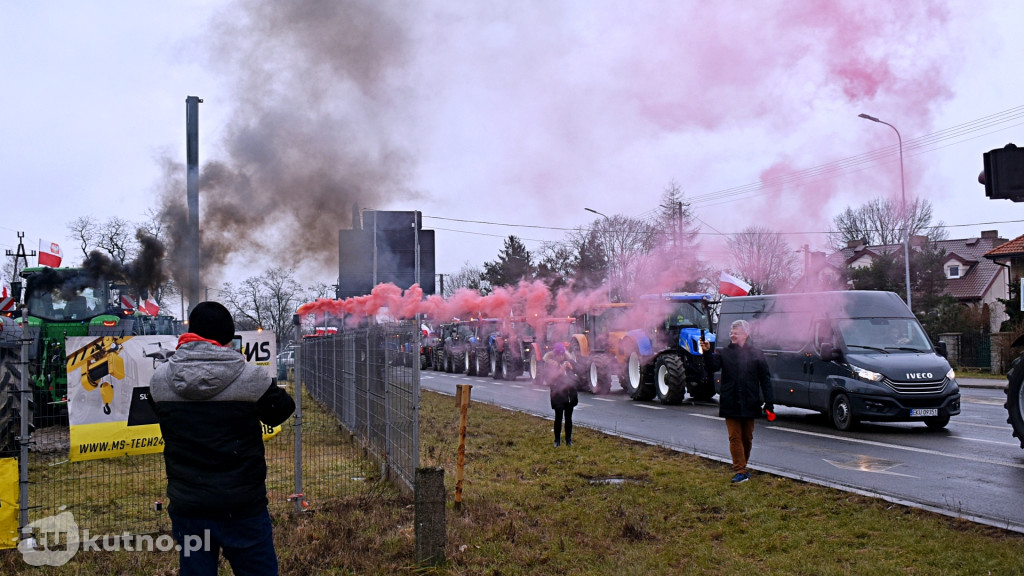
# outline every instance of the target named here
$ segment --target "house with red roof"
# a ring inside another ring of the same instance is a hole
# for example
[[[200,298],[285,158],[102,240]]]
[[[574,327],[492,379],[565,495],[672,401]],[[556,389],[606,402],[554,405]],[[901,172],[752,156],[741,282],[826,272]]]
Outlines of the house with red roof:
[[[946,280],[944,292],[954,297],[963,305],[988,310],[990,332],[998,332],[1001,324],[1006,318],[1004,306],[997,300],[1009,297],[1010,261],[1016,262],[1019,267],[1017,274],[1024,272],[1024,235],[1011,242],[999,237],[998,230],[982,231],[980,237],[961,239],[936,241],[937,246],[946,253],[943,265]],[[903,244],[894,244],[870,246],[862,241],[852,241],[845,248],[829,256],[829,263],[836,268],[844,267],[854,269],[869,266],[879,256],[903,250]],[[931,241],[924,237],[912,237],[911,250]],[[1013,247],[1004,252],[1002,247],[1015,243]]]

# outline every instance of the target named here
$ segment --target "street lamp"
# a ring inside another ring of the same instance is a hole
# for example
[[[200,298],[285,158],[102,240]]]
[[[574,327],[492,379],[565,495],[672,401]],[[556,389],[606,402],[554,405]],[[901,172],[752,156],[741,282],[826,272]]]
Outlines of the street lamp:
[[[902,195],[902,213],[906,232],[904,240],[905,270],[906,294],[906,300],[908,308],[911,308],[911,289],[909,265],[909,252],[910,230],[909,221],[907,217],[906,206],[905,181],[904,176],[903,155],[902,138],[897,128],[891,124],[869,115],[861,113],[858,117],[888,126],[895,131],[898,138],[900,158],[901,191]]]
[[[616,275],[616,267],[610,247],[606,247],[606,251],[608,252],[611,268],[610,272],[612,284],[617,280]],[[590,208],[584,207],[584,210],[598,215],[603,217],[609,224],[612,220],[606,215],[600,212]],[[609,287],[609,300],[611,300],[611,291],[612,293],[611,287]]]

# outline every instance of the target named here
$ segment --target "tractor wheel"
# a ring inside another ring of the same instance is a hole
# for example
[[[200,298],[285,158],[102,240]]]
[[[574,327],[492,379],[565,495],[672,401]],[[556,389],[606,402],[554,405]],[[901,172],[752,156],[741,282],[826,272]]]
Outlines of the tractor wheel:
[[[490,358],[490,367],[491,375],[494,380],[499,380],[503,378],[504,371],[501,354],[495,350],[490,350],[489,356]]]
[[[655,372],[656,394],[662,404],[671,405],[679,404],[684,400],[686,387],[685,372],[681,359],[671,354],[663,354],[656,359]]]
[[[518,377],[519,372],[516,368],[514,359],[510,351],[506,350],[502,355],[501,372],[501,379],[510,381],[514,381]]]
[[[622,368],[622,372],[619,377],[620,386],[631,397],[635,394],[636,390],[634,383],[640,380],[640,373],[641,368],[639,355],[635,343],[630,342],[623,342],[623,350],[627,359]]]
[[[606,394],[610,392],[610,376],[606,367],[604,367],[599,359],[591,358],[589,365],[588,378],[591,391],[595,394]]]
[[[640,401],[649,401],[655,399],[657,392],[655,386],[645,382],[643,378],[644,374],[644,368],[642,358],[637,350],[634,349],[629,355],[626,367],[626,374],[631,398]]]
[[[538,377],[538,360],[536,354],[531,352],[528,363],[528,375],[531,381],[536,381]]]
[[[482,348],[477,350],[474,356],[474,360],[475,372],[477,376],[486,377],[489,373],[489,368],[491,364],[487,348]]]
[[[453,353],[452,358],[452,373],[463,374],[465,373],[468,365],[467,355],[466,351],[458,351]]]
[[[687,384],[687,389],[692,399],[696,401],[708,401],[712,400],[716,393],[713,375],[707,373],[704,363],[703,358],[696,356],[690,356],[684,356],[684,368],[686,372]]]
[[[1008,385],[1006,390],[1007,400],[1004,405],[1008,414],[1008,423],[1013,427],[1013,436],[1019,440],[1024,449],[1024,387],[1022,383],[1024,379],[1024,364],[1021,360],[1022,356],[1014,360],[1008,375]]]
[[[21,371],[18,365],[19,352],[11,349],[0,349],[0,457],[10,457],[17,456],[19,452],[18,438],[20,434],[21,418],[20,388],[21,382]],[[35,427],[32,421],[33,409],[30,395],[28,405],[29,431]]]
[[[855,427],[857,422],[853,415],[851,403],[847,395],[843,393],[839,393],[832,400],[830,412],[830,418],[833,425],[837,430],[844,431],[848,431]]]

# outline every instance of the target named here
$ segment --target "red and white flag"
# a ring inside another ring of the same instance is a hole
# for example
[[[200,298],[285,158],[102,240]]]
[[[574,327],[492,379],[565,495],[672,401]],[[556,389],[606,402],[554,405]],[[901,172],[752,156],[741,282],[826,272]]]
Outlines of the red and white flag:
[[[53,268],[59,267],[62,260],[62,251],[57,243],[40,239],[39,245],[38,262],[38,266],[47,266]]]
[[[0,276],[0,312],[6,312],[14,309],[14,301],[12,296],[10,295],[8,285],[6,279]]]
[[[154,317],[158,316],[160,308],[158,304],[155,299],[150,298],[142,303],[141,308],[145,310],[149,315]]]
[[[751,285],[740,279],[726,273],[722,271],[720,278],[719,292],[724,296],[743,296],[748,294],[751,288]]]

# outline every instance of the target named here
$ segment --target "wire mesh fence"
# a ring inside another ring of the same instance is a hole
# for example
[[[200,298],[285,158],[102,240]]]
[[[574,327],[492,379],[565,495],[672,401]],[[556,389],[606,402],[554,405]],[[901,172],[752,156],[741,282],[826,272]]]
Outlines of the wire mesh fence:
[[[296,414],[264,445],[268,468],[267,485],[271,514],[315,508],[326,502],[370,492],[378,480],[387,479],[411,491],[418,462],[417,414],[419,399],[419,332],[412,323],[362,328],[335,335],[305,339],[299,351],[295,373],[302,376],[306,386],[297,388],[291,380],[278,383],[289,389],[297,403]],[[166,478],[162,453],[139,454],[83,461],[71,461],[67,411],[57,404],[36,412],[35,428],[28,440],[28,481],[27,524],[70,510],[78,527],[93,534],[141,534],[170,531],[170,522],[166,509]]]
[[[412,491],[418,460],[418,434],[419,374],[422,358],[420,330],[415,323],[392,323],[345,331],[338,334],[304,339],[296,362],[310,395],[335,416],[381,466],[382,475]]]

